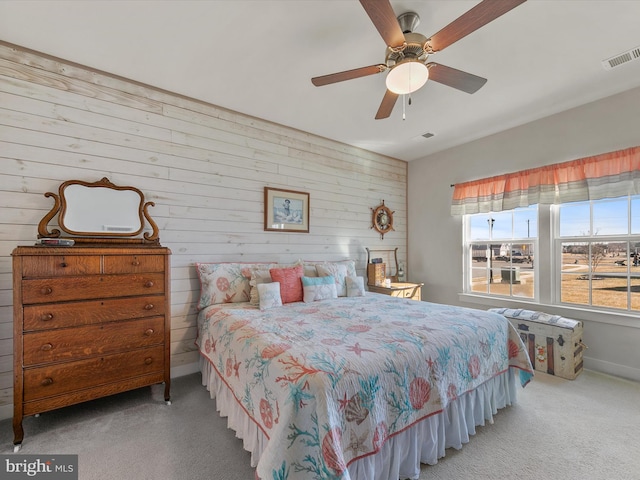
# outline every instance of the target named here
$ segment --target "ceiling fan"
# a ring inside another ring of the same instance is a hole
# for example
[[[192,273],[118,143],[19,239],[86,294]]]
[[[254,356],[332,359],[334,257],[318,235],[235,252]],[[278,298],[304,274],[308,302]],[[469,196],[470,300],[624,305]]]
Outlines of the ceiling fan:
[[[387,89],[375,118],[380,119],[389,117],[399,95],[411,93],[422,87],[428,79],[452,87],[470,94],[474,93],[486,83],[487,79],[441,64],[427,61],[429,56],[443,49],[506,13],[527,0],[484,0],[429,38],[413,31],[419,22],[419,16],[414,12],[408,12],[396,17],[389,0],[359,0],[381,36],[387,45],[385,63],[373,65],[312,78],[312,82],[316,87],[389,71],[386,80]]]

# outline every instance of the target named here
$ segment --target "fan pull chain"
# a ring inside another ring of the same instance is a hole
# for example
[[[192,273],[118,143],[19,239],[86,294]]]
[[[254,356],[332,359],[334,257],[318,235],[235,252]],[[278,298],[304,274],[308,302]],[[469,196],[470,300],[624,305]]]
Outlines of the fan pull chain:
[[[403,102],[403,110],[402,119],[405,120],[406,120],[406,97],[407,95],[403,94],[402,96]],[[409,106],[412,104],[412,100],[411,95],[409,92],[408,97],[408,104]]]
[[[403,94],[402,96],[403,100],[402,105],[403,103],[403,110],[402,117],[403,121],[406,120],[406,103],[405,101],[406,95]]]

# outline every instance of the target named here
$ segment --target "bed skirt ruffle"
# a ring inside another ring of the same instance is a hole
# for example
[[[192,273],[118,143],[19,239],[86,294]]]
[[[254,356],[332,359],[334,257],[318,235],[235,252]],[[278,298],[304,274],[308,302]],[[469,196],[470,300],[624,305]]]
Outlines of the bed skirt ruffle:
[[[445,449],[450,448],[460,449],[464,443],[468,443],[470,436],[475,434],[477,426],[483,426],[486,422],[493,423],[493,417],[498,410],[514,403],[516,399],[517,378],[512,368],[481,385],[476,389],[460,396],[440,412],[420,421],[404,431],[389,438],[378,453],[359,459],[348,466],[349,478],[353,480],[379,480],[418,479],[420,472],[420,464],[436,464],[439,459],[445,456]],[[202,383],[208,390],[212,399],[216,398],[216,408],[220,415],[228,418],[228,427],[235,431],[237,437],[243,440],[243,448],[251,453],[251,466],[256,467],[268,440],[262,432],[246,414],[230,391],[205,358],[200,357],[200,366],[202,374]]]

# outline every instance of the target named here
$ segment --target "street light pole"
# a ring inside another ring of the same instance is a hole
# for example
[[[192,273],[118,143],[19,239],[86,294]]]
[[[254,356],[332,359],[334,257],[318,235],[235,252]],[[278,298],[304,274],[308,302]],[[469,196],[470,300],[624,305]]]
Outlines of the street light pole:
[[[489,267],[489,283],[493,283],[493,271],[492,266],[493,250],[493,246],[494,245],[490,244]],[[493,240],[492,233],[495,220],[496,219],[490,218],[487,221],[489,225],[490,231],[490,240]]]

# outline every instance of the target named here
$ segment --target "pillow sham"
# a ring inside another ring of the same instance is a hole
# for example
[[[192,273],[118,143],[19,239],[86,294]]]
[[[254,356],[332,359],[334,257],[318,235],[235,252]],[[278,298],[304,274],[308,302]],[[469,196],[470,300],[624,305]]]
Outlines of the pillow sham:
[[[270,274],[273,281],[280,283],[280,293],[283,304],[303,301],[303,295],[301,279],[303,276],[303,265],[298,265],[294,267],[282,268],[274,268],[270,269]]]
[[[233,303],[246,302],[250,300],[249,269],[256,264],[244,263],[195,263],[201,287],[200,290],[200,296],[197,309],[200,310],[210,305],[224,303]]]
[[[262,283],[257,285],[257,289],[259,296],[259,307],[261,311],[276,307],[282,306],[280,283],[278,282],[272,282],[270,283]]]
[[[328,299],[337,298],[337,291],[335,279],[331,276],[313,277],[309,277],[303,276],[301,280],[302,281],[303,295],[303,301],[306,303],[310,303],[316,301]]]
[[[357,274],[355,265],[355,261],[350,259],[345,260],[335,261],[331,262],[325,261],[315,261],[303,260],[303,264],[305,265],[305,276],[318,276],[317,274],[313,274],[309,275],[308,272],[312,272],[318,265],[333,264],[339,264],[347,266],[347,276],[351,276],[355,277]]]
[[[359,276],[357,277],[347,277],[346,279],[347,297],[354,297],[365,296],[364,277]]]
[[[331,276],[335,279],[337,294],[339,297],[343,297],[347,296],[346,284],[347,272],[347,265],[336,263],[325,263],[316,265],[316,269],[320,277]]]
[[[272,281],[269,270],[278,266],[275,262],[270,264],[266,264],[255,266],[250,269],[250,297],[249,301],[251,304],[258,305],[259,303],[259,294],[257,289],[257,285],[263,283],[271,283]]]

